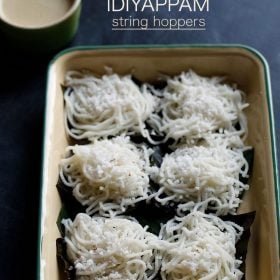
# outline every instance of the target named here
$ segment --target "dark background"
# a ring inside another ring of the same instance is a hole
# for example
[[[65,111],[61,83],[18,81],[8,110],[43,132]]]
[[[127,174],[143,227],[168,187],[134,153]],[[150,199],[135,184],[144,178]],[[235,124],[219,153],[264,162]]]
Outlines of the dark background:
[[[7,46],[0,32],[0,63],[1,67],[0,86],[0,237],[0,279],[36,279],[37,228],[39,196],[43,122],[45,101],[46,71],[49,59],[55,54],[36,57],[22,53]],[[280,87],[280,0],[210,0],[210,11],[201,15],[207,19],[207,31],[111,31],[111,25],[112,15],[107,13],[107,0],[84,0],[79,29],[75,38],[69,46],[84,45],[133,44],[221,43],[234,43],[250,45],[260,51],[266,58],[270,66],[272,83],[276,125],[276,134],[279,141],[280,131],[279,93]],[[156,15],[159,17],[179,17],[180,15],[161,12]],[[133,16],[153,17],[152,13],[147,12]]]

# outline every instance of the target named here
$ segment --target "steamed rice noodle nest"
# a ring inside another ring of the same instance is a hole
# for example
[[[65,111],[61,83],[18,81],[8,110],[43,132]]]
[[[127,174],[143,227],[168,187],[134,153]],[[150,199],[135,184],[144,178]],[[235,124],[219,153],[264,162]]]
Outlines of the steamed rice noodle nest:
[[[69,219],[61,221],[65,227],[65,241],[67,245],[67,253],[68,257],[74,265],[76,272],[76,279],[81,280],[109,280],[113,279],[120,280],[150,280],[154,278],[159,269],[159,260],[156,249],[158,241],[158,237],[148,232],[137,222],[124,217],[112,218],[94,217],[92,218],[85,214],[78,214],[73,222]]]
[[[164,156],[156,177],[153,180],[158,184],[159,189],[155,195],[156,201],[163,205],[169,204],[175,202],[178,206],[178,214],[183,216],[186,211],[195,209],[199,209],[203,211],[210,210],[218,215],[235,214],[237,209],[242,201],[240,197],[249,187],[242,179],[248,179],[249,165],[243,154],[243,152],[251,147],[242,146],[242,141],[236,141],[239,139],[223,139],[223,145],[219,136],[212,139],[208,138],[208,142],[204,140],[204,144],[190,146],[184,145],[180,146],[173,152]],[[239,148],[230,148],[229,146],[236,147],[241,144]]]
[[[154,112],[158,109],[158,98],[152,95],[152,86],[145,84],[140,87],[133,81],[131,75],[121,76],[113,73],[104,75],[100,78],[89,72],[83,71],[69,71],[66,76],[65,81],[65,85],[66,89],[64,93],[65,107],[65,125],[68,135],[74,139],[79,140],[86,139],[90,141],[111,136],[116,136],[121,134],[132,135],[141,135],[146,138],[150,139],[150,135],[145,123],[149,119],[153,119],[155,116]]]
[[[89,145],[81,145],[69,146],[66,151],[66,157],[61,160],[60,169],[60,178],[64,185],[72,189],[74,197],[83,205],[87,206],[86,212],[91,215],[97,213],[106,216],[113,216],[125,212],[128,207],[132,206],[141,201],[148,199],[151,194],[149,179],[149,174],[154,171],[149,162],[149,150],[143,146],[137,147],[126,137],[121,136],[108,140],[101,140]]]
[[[202,138],[208,134],[217,132],[224,133],[237,134],[244,137],[247,135],[247,122],[243,111],[248,105],[244,100],[244,93],[236,88],[230,86],[226,84],[222,83],[223,78],[219,77],[213,77],[209,78],[200,76],[192,71],[188,71],[172,78],[167,78],[167,85],[164,89],[162,94],[163,96],[161,105],[162,115],[162,123],[161,132],[165,133],[166,137],[165,141],[171,138],[178,142],[190,142]],[[239,129],[235,128],[239,125]]]
[[[164,280],[171,280],[175,279],[182,280],[198,280],[205,279],[210,280],[223,279],[240,280],[244,274],[238,269],[242,261],[235,258],[236,250],[236,244],[243,232],[243,228],[235,223],[221,220],[220,218],[213,215],[209,215],[195,211],[184,217],[180,218],[176,217],[168,222],[163,226],[160,235],[165,242],[165,250],[163,254],[161,270],[161,278]]]

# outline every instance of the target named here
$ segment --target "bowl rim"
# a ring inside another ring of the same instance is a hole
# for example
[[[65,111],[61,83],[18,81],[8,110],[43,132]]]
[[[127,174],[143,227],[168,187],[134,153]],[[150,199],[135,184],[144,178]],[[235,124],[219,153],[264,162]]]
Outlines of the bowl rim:
[[[17,29],[25,30],[30,31],[36,31],[50,28],[55,26],[63,22],[73,15],[78,9],[81,4],[81,0],[72,0],[73,2],[70,8],[63,16],[58,19],[47,24],[40,25],[36,26],[26,26],[14,23],[15,22],[10,21],[7,17],[3,16],[3,13],[0,13],[0,21],[1,21],[7,25]],[[1,0],[2,3],[3,0]]]

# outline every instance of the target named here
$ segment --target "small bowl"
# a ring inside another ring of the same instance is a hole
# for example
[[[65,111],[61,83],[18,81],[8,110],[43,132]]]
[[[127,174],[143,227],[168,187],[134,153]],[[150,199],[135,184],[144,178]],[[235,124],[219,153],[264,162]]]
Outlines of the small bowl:
[[[81,0],[68,0],[72,2],[70,8],[59,18],[51,21],[44,24],[31,26],[26,26],[13,21],[7,16],[3,15],[3,5],[0,9],[0,29],[10,45],[23,50],[35,53],[50,52],[55,51],[61,48],[72,40],[78,28],[81,9]],[[4,0],[0,0],[1,3]],[[56,0],[61,1],[63,0]]]

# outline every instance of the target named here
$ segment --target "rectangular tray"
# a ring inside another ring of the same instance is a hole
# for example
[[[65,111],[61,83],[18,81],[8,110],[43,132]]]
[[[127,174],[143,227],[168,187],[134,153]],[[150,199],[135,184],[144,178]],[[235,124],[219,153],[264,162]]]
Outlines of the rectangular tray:
[[[239,210],[240,213],[255,210],[257,211],[256,219],[252,228],[252,234],[248,248],[246,280],[279,280],[279,198],[275,142],[269,71],[264,58],[256,51],[246,46],[232,45],[213,45],[187,46],[183,45],[151,46],[140,46],[85,47],[67,50],[59,54],[50,64],[48,74],[45,121],[44,150],[44,156],[42,176],[41,215],[39,234],[38,279],[51,280],[59,280],[59,274],[57,265],[55,239],[60,236],[56,223],[61,206],[61,202],[56,187],[58,176],[58,165],[67,144],[63,120],[63,96],[61,87],[66,71],[86,68],[100,74],[105,73],[104,66],[110,66],[117,74],[127,74],[132,72],[135,77],[143,81],[153,82],[160,74],[176,75],[185,70],[191,69],[201,75],[211,76],[216,75],[226,76],[228,81],[237,83],[240,88],[247,93],[247,101],[251,104],[246,111],[248,120],[249,132],[248,143],[255,148],[255,155],[253,172],[250,182],[250,190],[245,194],[244,201]]]

